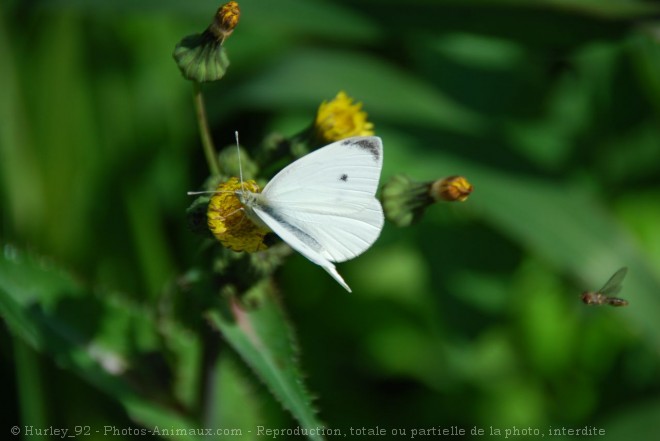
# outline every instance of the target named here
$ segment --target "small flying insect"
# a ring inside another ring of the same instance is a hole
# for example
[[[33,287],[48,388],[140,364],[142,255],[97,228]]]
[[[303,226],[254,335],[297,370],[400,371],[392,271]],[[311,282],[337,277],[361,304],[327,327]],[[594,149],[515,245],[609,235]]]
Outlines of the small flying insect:
[[[590,305],[602,305],[607,304],[611,306],[627,306],[629,301],[611,296],[618,294],[622,287],[622,282],[627,272],[627,267],[623,267],[614,273],[602,288],[596,292],[587,291],[583,292],[581,296],[583,303]]]

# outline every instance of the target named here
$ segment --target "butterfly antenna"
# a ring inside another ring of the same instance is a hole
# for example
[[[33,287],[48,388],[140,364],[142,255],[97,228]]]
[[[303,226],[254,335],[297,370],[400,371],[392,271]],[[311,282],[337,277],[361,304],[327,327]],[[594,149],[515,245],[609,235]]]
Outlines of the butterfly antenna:
[[[235,131],[235,135],[237,150],[238,155],[239,171],[239,176],[241,185],[241,189],[244,190],[244,185],[243,181],[242,168],[241,158],[239,140],[239,135],[238,131]]]
[[[188,195],[190,196],[203,194],[216,193],[213,191],[188,191],[187,194]]]
[[[242,171],[241,154],[240,156],[239,138],[238,131],[235,131],[235,136],[238,155],[239,169],[239,174],[241,185],[241,190],[245,192],[244,187]],[[216,190],[212,190],[210,191],[191,191],[187,192],[187,195],[191,196],[205,194],[216,194],[220,192]],[[226,191],[229,193],[233,193],[233,191]]]

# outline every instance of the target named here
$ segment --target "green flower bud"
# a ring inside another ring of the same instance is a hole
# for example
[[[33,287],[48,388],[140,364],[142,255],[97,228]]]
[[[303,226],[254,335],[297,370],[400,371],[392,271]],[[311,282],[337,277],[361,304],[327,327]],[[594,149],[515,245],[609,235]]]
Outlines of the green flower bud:
[[[203,33],[187,36],[180,41],[175,48],[173,56],[184,77],[189,80],[200,82],[214,81],[223,77],[230,63],[223,45],[224,40],[232,33],[239,20],[240,12],[237,2],[232,1],[219,8],[213,21]]]
[[[397,226],[402,227],[411,225],[419,220],[428,206],[440,200],[447,201],[465,201],[472,191],[472,186],[463,176],[453,176],[429,182],[417,182],[404,175],[395,175],[382,187],[381,200],[386,218]]]

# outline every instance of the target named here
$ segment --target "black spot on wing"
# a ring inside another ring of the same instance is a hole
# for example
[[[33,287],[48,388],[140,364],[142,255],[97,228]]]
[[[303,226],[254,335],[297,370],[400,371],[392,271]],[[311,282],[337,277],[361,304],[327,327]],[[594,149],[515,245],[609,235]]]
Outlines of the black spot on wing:
[[[373,157],[375,161],[379,161],[381,153],[380,146],[380,142],[379,138],[375,137],[364,137],[359,139],[351,138],[343,141],[342,145],[347,145],[354,146],[361,149],[368,151]]]
[[[346,174],[342,174],[339,179],[342,181],[347,182],[348,178],[348,175]]]

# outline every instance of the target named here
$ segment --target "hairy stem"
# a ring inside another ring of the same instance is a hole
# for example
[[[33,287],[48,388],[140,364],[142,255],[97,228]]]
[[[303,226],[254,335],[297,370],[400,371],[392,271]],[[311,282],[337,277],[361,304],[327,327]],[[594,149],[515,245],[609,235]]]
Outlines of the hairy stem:
[[[220,169],[217,154],[212,139],[207,119],[203,96],[201,90],[200,84],[193,80],[193,96],[197,119],[203,148],[211,174],[216,176],[220,174]]]

